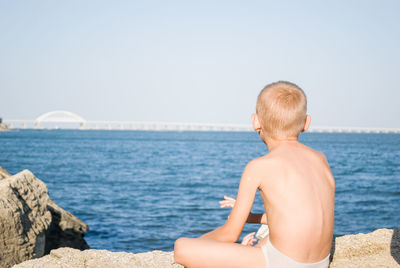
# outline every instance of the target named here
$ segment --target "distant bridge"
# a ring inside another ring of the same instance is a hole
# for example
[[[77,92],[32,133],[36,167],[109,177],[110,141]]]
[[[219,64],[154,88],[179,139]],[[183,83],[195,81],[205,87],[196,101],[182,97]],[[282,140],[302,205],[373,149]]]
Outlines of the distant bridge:
[[[34,121],[35,128],[40,128],[42,123],[78,123],[80,126],[80,128],[85,128],[86,120],[84,119],[80,116],[72,112],[60,110],[55,110],[57,111],[53,111],[45,113],[41,115],[37,118]]]
[[[120,121],[88,121],[76,114],[68,111],[58,110],[42,114],[34,120],[3,120],[10,128],[19,129],[56,129],[60,128],[89,130],[93,129],[110,130],[130,130],[153,131],[233,131],[244,132],[253,131],[251,125],[239,124],[198,123],[161,122]],[[306,132],[321,133],[400,133],[400,129],[396,128],[376,128],[354,127],[312,127]]]

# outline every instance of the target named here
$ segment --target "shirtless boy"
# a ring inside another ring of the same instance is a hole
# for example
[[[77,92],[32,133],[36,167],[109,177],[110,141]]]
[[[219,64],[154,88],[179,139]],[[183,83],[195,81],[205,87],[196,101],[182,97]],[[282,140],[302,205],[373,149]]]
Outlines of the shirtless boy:
[[[306,114],[307,99],[304,93],[296,84],[280,81],[266,86],[260,93],[257,100],[256,114],[252,115],[253,128],[268,147],[269,153],[249,162],[243,172],[234,206],[225,224],[218,228],[198,238],[180,238],[175,242],[174,257],[176,262],[188,267],[200,267],[233,268],[237,267],[266,268],[288,268],[292,267],[317,268],[328,267],[334,224],[334,201],[335,183],[325,156],[321,153],[298,142],[298,135],[309,127],[311,117]],[[255,246],[250,243],[239,244],[235,243],[239,238],[246,222],[255,222],[269,224],[269,235]],[[256,217],[250,213],[257,189],[259,191],[267,214]]]

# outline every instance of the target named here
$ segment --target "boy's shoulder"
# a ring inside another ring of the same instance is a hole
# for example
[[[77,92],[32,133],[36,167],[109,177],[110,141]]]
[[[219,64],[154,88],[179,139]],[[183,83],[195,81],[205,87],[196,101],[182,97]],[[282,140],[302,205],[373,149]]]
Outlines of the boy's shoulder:
[[[325,154],[319,151],[304,144],[300,143],[298,143],[299,147],[296,147],[296,152],[301,155],[301,154],[306,155],[312,155],[322,160],[326,161],[326,157]],[[282,150],[276,150],[275,152],[265,155],[270,157],[268,158],[279,158],[283,159],[288,156],[290,156],[295,149],[293,148],[287,149],[289,148],[285,148]]]
[[[286,165],[287,163],[286,159],[291,155],[286,152],[282,152],[278,150],[277,151],[271,152],[259,157],[253,159],[247,164],[246,169],[256,171],[265,171],[275,169],[281,165]],[[326,158],[325,154],[312,148],[302,144],[302,148],[300,148],[300,154],[305,154],[311,155],[315,158],[322,162],[320,163],[328,164],[327,158]]]
[[[247,167],[254,168],[258,168],[262,167],[270,162],[271,158],[269,155],[270,154],[268,154],[255,158],[248,162]]]
[[[307,149],[307,150],[321,161],[321,162],[326,163],[327,163],[327,159],[325,154],[324,153],[312,148],[305,145],[304,145]]]
[[[326,157],[324,153],[310,147],[303,144],[302,144],[309,152],[313,154],[317,157],[318,157],[322,160],[326,161]]]
[[[267,171],[274,167],[274,164],[275,158],[270,156],[271,155],[267,154],[266,155],[255,158],[248,162],[245,168],[245,173],[247,170],[247,173],[262,173]]]

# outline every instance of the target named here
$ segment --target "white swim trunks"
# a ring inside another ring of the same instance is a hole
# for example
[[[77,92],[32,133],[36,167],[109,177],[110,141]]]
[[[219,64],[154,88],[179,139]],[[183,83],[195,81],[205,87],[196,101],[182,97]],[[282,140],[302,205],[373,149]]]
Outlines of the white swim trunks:
[[[271,243],[269,239],[268,239],[266,244],[261,248],[265,258],[266,264],[266,268],[327,268],[329,265],[329,258],[330,254],[322,260],[314,263],[301,263],[293,260],[275,248]]]

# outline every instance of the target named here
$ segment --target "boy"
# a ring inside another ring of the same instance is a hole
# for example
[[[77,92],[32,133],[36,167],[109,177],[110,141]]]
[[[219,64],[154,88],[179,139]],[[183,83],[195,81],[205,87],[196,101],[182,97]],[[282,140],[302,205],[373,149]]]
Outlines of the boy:
[[[307,101],[304,92],[296,84],[280,81],[266,86],[260,93],[257,100],[256,113],[252,115],[253,126],[269,149],[269,153],[249,162],[243,172],[238,191],[237,198],[229,217],[224,225],[198,238],[180,238],[175,242],[174,257],[176,262],[188,267],[230,267],[279,268],[290,267],[319,268],[328,267],[334,224],[334,201],[335,183],[327,161],[324,155],[298,142],[298,135],[309,128],[310,116],[306,114]],[[233,243],[239,239],[245,221],[269,224],[269,235],[254,247],[251,242],[242,244]],[[257,190],[259,190],[266,209],[265,216],[255,217],[250,212]]]

